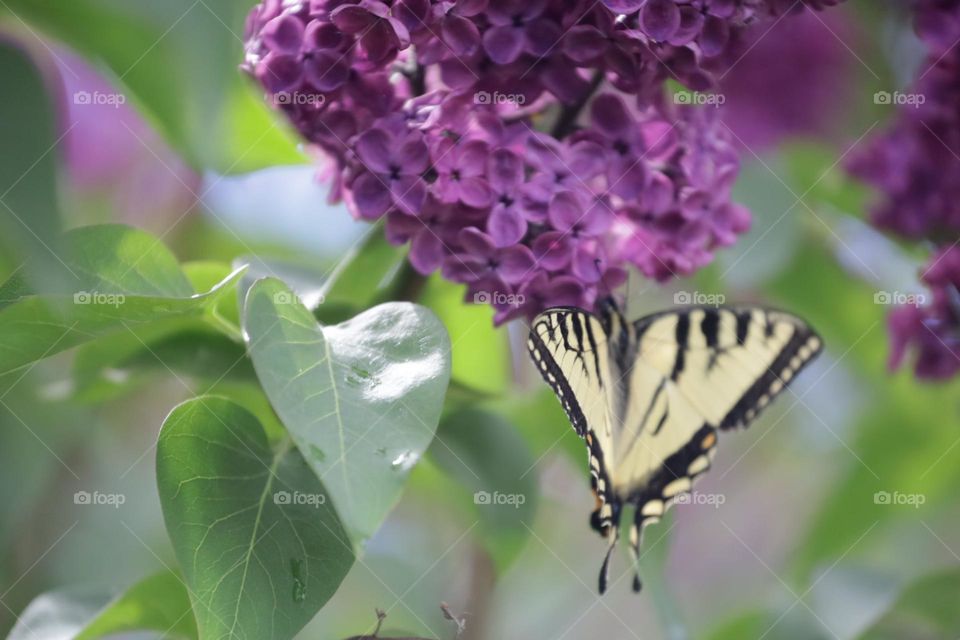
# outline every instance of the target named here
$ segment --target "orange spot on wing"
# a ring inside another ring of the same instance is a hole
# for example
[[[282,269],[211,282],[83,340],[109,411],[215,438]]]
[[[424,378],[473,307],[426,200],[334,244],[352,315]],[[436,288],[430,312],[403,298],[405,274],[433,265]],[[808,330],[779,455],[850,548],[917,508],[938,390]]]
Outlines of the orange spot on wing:
[[[715,433],[710,433],[703,439],[701,445],[704,450],[707,450],[713,447],[716,443],[717,438]]]

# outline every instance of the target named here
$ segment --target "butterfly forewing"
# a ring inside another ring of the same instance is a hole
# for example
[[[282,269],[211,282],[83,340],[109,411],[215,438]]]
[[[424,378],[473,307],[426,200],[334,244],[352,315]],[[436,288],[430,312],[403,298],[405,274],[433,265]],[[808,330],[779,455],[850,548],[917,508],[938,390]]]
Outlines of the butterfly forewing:
[[[605,529],[611,520],[609,492],[611,487],[607,471],[611,466],[605,457],[613,454],[613,433],[617,423],[614,407],[618,404],[621,391],[620,376],[616,363],[610,356],[607,331],[596,317],[580,310],[563,308],[548,311],[538,316],[532,323],[528,346],[532,357],[545,381],[552,387],[578,434],[587,441],[593,487],[600,502],[598,516],[601,521],[597,528]]]
[[[635,504],[636,510],[630,533],[630,546],[636,563],[643,526],[658,519],[675,499],[691,489],[693,481],[709,468],[719,430],[748,425],[822,349],[820,339],[805,323],[790,314],[756,307],[709,307],[667,311],[642,318],[629,326],[614,308],[607,308],[600,318],[576,308],[549,309],[532,322],[529,345],[532,356],[545,380],[552,386],[578,434],[587,439],[594,490],[598,493],[600,530],[614,544],[623,503]],[[605,587],[609,550],[601,571],[601,593]],[[634,588],[639,590],[639,578],[635,578]]]

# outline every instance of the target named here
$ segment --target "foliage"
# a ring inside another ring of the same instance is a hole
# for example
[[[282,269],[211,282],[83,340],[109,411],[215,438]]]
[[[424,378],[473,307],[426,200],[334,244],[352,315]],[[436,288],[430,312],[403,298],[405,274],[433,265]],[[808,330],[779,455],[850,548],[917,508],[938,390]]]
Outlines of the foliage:
[[[0,103],[0,473],[0,626],[11,640],[94,639],[141,632],[184,640],[374,637],[376,607],[388,617],[377,637],[453,638],[462,625],[466,637],[823,638],[939,638],[960,636],[956,487],[960,480],[957,382],[922,387],[909,375],[886,372],[885,305],[874,303],[877,292],[896,290],[883,269],[893,260],[912,283],[911,256],[862,229],[870,194],[837,167],[844,143],[809,139],[754,156],[746,150],[734,197],[754,212],[754,227],[680,292],[760,300],[800,313],[823,335],[829,351],[765,420],[745,434],[725,434],[714,469],[697,489],[724,495],[722,508],[680,506],[644,537],[646,595],[594,597],[593,575],[604,544],[587,527],[590,497],[584,450],[555,400],[524,360],[521,326],[493,327],[494,311],[439,274],[424,278],[408,265],[408,251],[388,242],[390,221],[369,226],[354,244],[317,256],[220,229],[201,214],[191,214],[189,231],[149,233],[173,221],[80,225],[64,155],[63,99],[47,67],[33,62],[70,48],[95,65],[199,173],[223,174],[305,161],[294,137],[238,69],[248,2],[218,0],[157,2],[9,0],[0,4],[0,73],[16,98]],[[631,316],[671,304],[674,290],[633,280],[627,296]],[[858,80],[889,82],[894,72],[876,51],[851,44],[877,76],[860,67]],[[878,107],[872,104],[850,117],[849,143],[871,129]],[[866,1],[855,15],[874,27],[885,15]],[[328,215],[331,230],[351,224],[342,210]],[[103,211],[103,218],[130,221],[129,212]]]

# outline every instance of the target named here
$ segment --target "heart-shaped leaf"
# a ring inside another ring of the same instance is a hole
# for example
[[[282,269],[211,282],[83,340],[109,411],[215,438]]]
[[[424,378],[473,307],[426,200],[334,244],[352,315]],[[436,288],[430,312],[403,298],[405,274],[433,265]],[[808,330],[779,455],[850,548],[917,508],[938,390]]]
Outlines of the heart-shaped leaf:
[[[157,462],[158,485],[166,525],[193,601],[200,639],[266,638],[277,640],[292,638],[334,593],[354,561],[351,546],[322,485],[288,438],[271,448],[260,423],[251,413],[223,397],[203,396],[179,405],[166,419],[158,441]]]
[[[284,283],[267,278],[256,283],[248,294],[244,312],[244,332],[257,374],[272,403],[305,458],[324,483],[352,539],[359,542],[373,534],[397,499],[410,468],[420,458],[435,434],[450,374],[450,343],[444,327],[428,309],[409,303],[387,303],[373,308],[341,324],[322,328]]]

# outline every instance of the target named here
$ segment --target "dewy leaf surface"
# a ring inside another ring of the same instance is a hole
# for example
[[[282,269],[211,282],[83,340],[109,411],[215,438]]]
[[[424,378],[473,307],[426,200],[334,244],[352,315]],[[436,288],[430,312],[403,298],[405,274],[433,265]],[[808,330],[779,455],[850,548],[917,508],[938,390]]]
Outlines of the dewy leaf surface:
[[[358,543],[372,535],[397,500],[410,469],[422,455],[434,436],[450,374],[450,343],[444,327],[428,309],[409,303],[387,303],[373,308],[341,324],[323,328],[282,282],[265,278],[254,285],[248,294],[244,315],[244,331],[257,374],[272,403],[305,458],[324,483],[354,542]]]
[[[250,412],[231,401],[217,396],[203,396],[179,405],[166,420],[158,442],[157,463],[158,486],[166,525],[190,592],[201,640],[258,639],[284,640],[293,637],[333,595],[355,559],[351,546],[322,485],[288,438],[271,448],[260,423]]]

